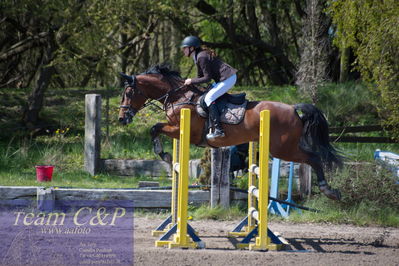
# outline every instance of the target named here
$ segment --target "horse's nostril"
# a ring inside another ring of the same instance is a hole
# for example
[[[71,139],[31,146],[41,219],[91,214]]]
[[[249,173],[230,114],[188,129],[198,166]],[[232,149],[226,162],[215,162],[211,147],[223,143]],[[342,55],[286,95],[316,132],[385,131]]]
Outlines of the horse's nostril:
[[[121,116],[119,119],[119,122],[123,122],[124,120]]]

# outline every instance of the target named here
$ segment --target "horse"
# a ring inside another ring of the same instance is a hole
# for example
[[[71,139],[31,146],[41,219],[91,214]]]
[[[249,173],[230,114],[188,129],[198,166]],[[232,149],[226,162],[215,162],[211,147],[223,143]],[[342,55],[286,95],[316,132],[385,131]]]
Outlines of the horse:
[[[319,189],[329,198],[338,201],[341,197],[339,190],[330,188],[325,178],[324,169],[330,170],[334,166],[341,166],[343,158],[329,142],[328,122],[322,112],[312,104],[301,103],[293,105],[272,101],[248,101],[244,117],[240,123],[235,125],[223,124],[225,135],[224,137],[205,141],[207,146],[215,148],[240,144],[259,140],[260,114],[261,110],[270,110],[270,153],[273,157],[288,161],[307,164],[316,172]],[[155,101],[161,103],[167,119],[167,123],[157,123],[152,127],[150,132],[154,150],[163,160],[170,162],[171,158],[170,154],[163,151],[162,145],[159,135],[163,134],[171,138],[179,138],[180,109],[185,108],[191,109],[191,128],[190,140],[191,144],[200,145],[204,142],[206,119],[200,116],[196,110],[200,96],[204,94],[206,89],[191,85],[184,85],[184,80],[177,71],[171,71],[168,66],[157,65],[140,74],[130,76],[120,73],[125,79],[125,88],[122,96],[119,114],[119,122],[124,125],[131,123],[136,113]]]

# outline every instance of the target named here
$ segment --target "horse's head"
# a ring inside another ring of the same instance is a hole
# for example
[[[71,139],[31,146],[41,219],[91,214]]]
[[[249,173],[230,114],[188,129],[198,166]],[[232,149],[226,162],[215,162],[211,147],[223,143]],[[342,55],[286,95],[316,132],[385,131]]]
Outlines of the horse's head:
[[[143,73],[136,75],[130,76],[120,73],[120,74],[125,80],[125,89],[122,98],[120,107],[119,118],[120,123],[125,125],[131,123],[136,113],[141,109],[147,105],[146,102],[148,99],[157,101],[164,104],[173,102],[183,95],[180,89],[187,86],[183,85],[184,81],[180,76],[178,72],[169,70],[168,66],[156,65]]]
[[[130,76],[120,73],[120,74],[125,80],[125,89],[123,93],[120,107],[119,116],[119,122],[124,125],[126,125],[132,122],[133,118],[140,108],[142,108],[148,98],[137,86],[137,80],[136,76]]]

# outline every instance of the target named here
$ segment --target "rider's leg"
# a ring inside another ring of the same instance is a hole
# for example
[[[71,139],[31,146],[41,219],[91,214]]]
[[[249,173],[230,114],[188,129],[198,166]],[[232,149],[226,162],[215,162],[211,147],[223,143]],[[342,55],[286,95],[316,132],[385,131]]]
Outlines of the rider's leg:
[[[209,140],[216,138],[223,137],[225,136],[225,134],[223,130],[222,125],[220,121],[220,116],[217,105],[216,105],[214,101],[208,108],[209,110],[209,118],[211,123],[215,129],[212,133],[208,133],[206,137]]]
[[[218,83],[209,91],[205,97],[205,102],[209,109],[209,117],[212,124],[215,129],[213,133],[210,133],[206,136],[208,140],[216,138],[225,136],[220,120],[220,115],[217,107],[214,101],[225,93],[231,88],[233,87],[236,81],[236,75],[234,75],[223,81]]]
[[[215,84],[211,90],[207,93],[204,100],[208,108],[211,104],[211,103],[215,101],[229,90],[235,85],[237,77],[235,73],[234,75],[225,80]]]

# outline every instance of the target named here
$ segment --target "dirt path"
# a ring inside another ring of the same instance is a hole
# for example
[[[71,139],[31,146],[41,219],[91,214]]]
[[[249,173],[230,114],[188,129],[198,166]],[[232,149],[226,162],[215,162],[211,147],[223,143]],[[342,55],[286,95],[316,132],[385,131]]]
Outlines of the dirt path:
[[[154,245],[156,238],[149,234],[161,221],[147,218],[135,218],[134,243],[134,257],[135,265],[272,265],[399,265],[399,228],[359,227],[347,225],[311,224],[270,223],[269,227],[272,231],[280,233],[289,243],[285,250],[281,251],[258,252],[245,250],[236,250],[226,237],[228,231],[232,229],[238,221],[214,221],[210,220],[192,221],[191,224],[206,244],[206,250],[189,250],[158,248]]]

